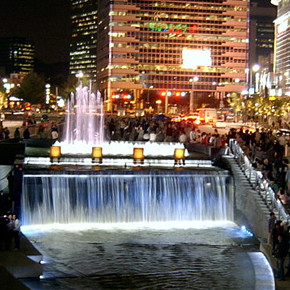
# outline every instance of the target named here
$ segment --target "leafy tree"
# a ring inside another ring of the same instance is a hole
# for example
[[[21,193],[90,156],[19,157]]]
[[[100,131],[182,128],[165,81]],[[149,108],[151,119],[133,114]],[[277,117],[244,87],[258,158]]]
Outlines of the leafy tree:
[[[2,83],[0,83],[0,93],[5,93],[5,89]]]
[[[24,101],[29,102],[32,104],[43,104],[45,100],[45,83],[43,78],[37,74],[33,72],[31,73],[26,75],[23,80],[19,87],[15,88],[14,95],[19,98],[23,99]]]
[[[72,76],[69,76],[67,80],[59,89],[59,93],[64,99],[68,99],[73,91],[74,93],[75,91],[77,86],[78,80],[76,77]]]

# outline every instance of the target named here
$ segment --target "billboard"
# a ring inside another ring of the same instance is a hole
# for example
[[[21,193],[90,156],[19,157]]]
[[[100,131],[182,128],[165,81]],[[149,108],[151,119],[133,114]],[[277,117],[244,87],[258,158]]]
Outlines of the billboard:
[[[182,52],[183,64],[183,68],[191,68],[193,69],[199,66],[210,66],[212,65],[211,52],[209,49],[202,49],[204,50],[198,49],[193,49],[183,48]]]

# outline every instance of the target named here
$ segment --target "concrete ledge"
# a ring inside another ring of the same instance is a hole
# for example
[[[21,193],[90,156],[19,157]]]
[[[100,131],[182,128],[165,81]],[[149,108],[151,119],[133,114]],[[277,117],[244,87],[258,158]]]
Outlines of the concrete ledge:
[[[40,262],[42,259],[42,254],[36,249],[35,249],[24,235],[21,235],[21,246],[19,251],[4,251],[0,252],[0,265],[4,268],[15,278],[38,278],[43,272],[43,268]]]
[[[250,252],[248,254],[252,262],[255,273],[255,290],[274,290],[275,288],[275,280],[273,271],[269,262],[266,258],[263,253],[257,252]]]
[[[0,266],[0,278],[1,276],[0,283],[0,289],[3,290],[11,290],[15,289],[20,290],[24,290],[29,289],[20,282],[19,280],[15,279],[13,275],[8,271],[4,267]]]
[[[11,274],[17,279],[22,278],[39,278],[40,275],[42,275],[42,265],[32,260],[20,252],[9,252],[5,251],[7,252],[1,252],[0,255],[1,265]]]

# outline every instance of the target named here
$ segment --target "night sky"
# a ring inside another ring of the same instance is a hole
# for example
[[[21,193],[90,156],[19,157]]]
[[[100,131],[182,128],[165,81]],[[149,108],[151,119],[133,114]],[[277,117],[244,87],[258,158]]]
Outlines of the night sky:
[[[45,63],[50,63],[65,62],[69,61],[69,45],[71,33],[70,32],[70,0],[0,0],[0,37],[24,37],[34,41],[36,50],[36,57]]]
[[[36,52],[36,57],[45,63],[50,64],[48,63],[69,62],[69,45],[71,33],[70,30],[70,0],[0,0],[0,37],[14,36],[15,37],[25,37],[35,42]],[[270,0],[251,0],[260,4],[258,5],[267,5],[271,6]]]

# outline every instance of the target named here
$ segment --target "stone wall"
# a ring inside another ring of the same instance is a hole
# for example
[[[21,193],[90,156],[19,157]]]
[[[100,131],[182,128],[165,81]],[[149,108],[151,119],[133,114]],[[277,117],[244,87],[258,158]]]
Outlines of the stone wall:
[[[265,204],[256,190],[254,190],[250,184],[242,171],[237,164],[233,157],[221,157],[223,166],[231,172],[234,180],[234,195],[235,197],[234,208],[235,206],[234,213],[235,222],[240,225],[245,225],[250,231],[254,233],[256,237],[262,241],[266,241],[268,233],[267,228],[268,220],[270,211]]]

